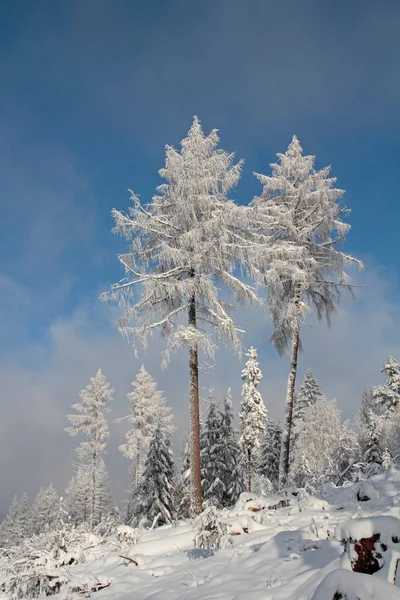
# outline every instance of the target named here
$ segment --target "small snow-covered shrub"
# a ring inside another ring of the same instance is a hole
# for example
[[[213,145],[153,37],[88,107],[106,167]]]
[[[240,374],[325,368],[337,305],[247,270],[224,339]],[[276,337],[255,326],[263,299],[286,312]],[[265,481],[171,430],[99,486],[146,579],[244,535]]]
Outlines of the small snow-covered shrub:
[[[228,526],[220,520],[217,510],[213,505],[210,505],[201,513],[196,522],[196,534],[194,540],[194,544],[196,548],[217,550],[224,547],[229,542],[228,533]]]

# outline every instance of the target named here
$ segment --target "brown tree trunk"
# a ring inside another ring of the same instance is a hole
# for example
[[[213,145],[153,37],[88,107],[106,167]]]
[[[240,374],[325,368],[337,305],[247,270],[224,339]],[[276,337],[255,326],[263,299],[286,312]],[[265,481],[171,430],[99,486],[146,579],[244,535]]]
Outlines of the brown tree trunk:
[[[199,396],[199,380],[198,357],[198,351],[197,346],[189,350],[189,374],[190,378],[189,387],[190,409],[190,420],[191,454],[190,458],[191,472],[191,509],[194,515],[198,515],[201,511],[202,507],[201,473],[200,460],[200,419]],[[196,314],[195,297],[194,293],[189,302],[189,325],[196,328]]]
[[[252,471],[251,454],[250,449],[247,449],[247,491],[249,492],[253,491],[251,490],[252,484]]]
[[[284,487],[287,483],[288,479],[290,463],[290,453],[293,413],[294,395],[297,371],[297,366],[300,336],[300,315],[297,309],[298,314],[292,337],[292,347],[291,352],[290,367],[287,385],[286,406],[285,428],[283,432],[281,450],[279,474],[279,484],[280,488]],[[295,294],[295,303],[298,310],[301,298],[301,287],[297,283]]]

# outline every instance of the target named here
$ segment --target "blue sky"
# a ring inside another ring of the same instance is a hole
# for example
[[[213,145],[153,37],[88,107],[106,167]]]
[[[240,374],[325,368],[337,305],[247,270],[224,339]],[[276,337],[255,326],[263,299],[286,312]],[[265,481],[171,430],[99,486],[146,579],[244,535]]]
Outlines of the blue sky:
[[[398,251],[400,128],[400,3],[394,1],[319,1],[191,0],[107,0],[7,0],[0,5],[0,74],[2,85],[0,104],[1,233],[0,240],[0,381],[3,392],[0,446],[8,449],[0,464],[11,485],[0,496],[0,511],[14,491],[31,491],[51,481],[63,486],[72,469],[64,455],[72,444],[63,432],[65,411],[76,399],[76,394],[101,365],[116,389],[116,412],[126,412],[124,396],[142,359],[160,380],[171,404],[182,408],[181,428],[185,427],[186,380],[175,376],[186,357],[178,357],[167,373],[159,370],[159,345],[138,362],[110,325],[115,310],[101,305],[96,297],[122,275],[114,255],[124,249],[124,242],[111,234],[110,208],[128,208],[130,187],[147,200],[160,182],[157,171],[163,164],[165,143],[178,145],[197,113],[206,131],[219,128],[222,147],[245,159],[244,175],[234,195],[239,203],[247,203],[260,188],[251,171],[267,172],[276,152],[284,151],[295,132],[307,153],[316,154],[318,167],[330,164],[352,212],[347,250],[365,261],[365,271],[356,281],[365,285],[356,304],[345,303],[331,331],[314,326],[300,368],[311,366],[331,396],[337,396],[339,404],[355,411],[363,385],[373,383],[388,352],[397,351],[400,255]],[[268,327],[260,335],[251,315],[245,314],[247,346],[259,335],[260,356],[265,373],[263,385],[273,413],[280,417],[286,366],[267,345]],[[241,367],[222,354],[206,384],[222,390],[228,384],[240,390],[240,382],[226,381],[225,374]],[[117,488],[122,490],[126,463],[110,451],[110,460],[118,476]],[[334,364],[338,354],[344,354],[336,373],[328,372],[327,363]],[[350,361],[356,360],[354,378],[346,370]],[[321,362],[321,343],[326,349],[326,360]],[[124,433],[116,430],[114,446]]]

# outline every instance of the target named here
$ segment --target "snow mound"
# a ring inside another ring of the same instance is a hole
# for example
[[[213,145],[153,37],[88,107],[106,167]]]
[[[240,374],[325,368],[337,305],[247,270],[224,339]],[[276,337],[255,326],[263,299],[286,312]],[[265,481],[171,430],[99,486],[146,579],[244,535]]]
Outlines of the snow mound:
[[[393,516],[376,516],[374,517],[369,517],[353,519],[348,520],[338,525],[335,531],[335,536],[337,540],[360,540],[365,538],[369,538],[377,534],[380,534],[382,539],[400,540],[400,519]]]
[[[317,588],[311,600],[334,600],[338,599],[347,600],[400,600],[400,590],[391,584],[378,578],[368,575],[357,573],[343,569],[336,569],[330,573],[325,577]]]

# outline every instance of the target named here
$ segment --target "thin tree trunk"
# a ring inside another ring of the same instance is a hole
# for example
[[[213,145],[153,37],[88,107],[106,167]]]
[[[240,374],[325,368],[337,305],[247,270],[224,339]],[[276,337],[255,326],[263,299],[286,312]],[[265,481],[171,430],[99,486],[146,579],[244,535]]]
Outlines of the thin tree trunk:
[[[95,519],[96,497],[96,481],[97,459],[97,454],[98,453],[94,452],[93,457],[93,462],[92,483],[93,488],[92,491],[92,499],[91,524],[91,528],[93,528],[95,523]]]
[[[140,451],[138,451],[136,455],[136,459],[135,476],[135,486],[136,488],[139,484],[140,478],[141,459],[140,455]]]
[[[201,512],[202,504],[201,476],[200,457],[200,419],[199,396],[199,381],[198,358],[198,350],[196,345],[189,350],[189,372],[190,378],[189,387],[190,409],[191,455],[190,459],[191,473],[191,505],[192,512],[196,515]],[[196,328],[196,316],[195,295],[193,294],[189,302],[189,325]]]
[[[249,447],[247,450],[247,491],[249,492],[253,491],[251,490],[252,484],[252,473],[251,454]]]
[[[283,432],[281,449],[279,475],[279,484],[280,488],[284,487],[287,483],[288,479],[290,463],[290,456],[293,410],[295,385],[296,381],[298,356],[300,337],[300,322],[299,305],[301,297],[301,287],[297,283],[295,294],[295,303],[298,313],[292,337],[292,347],[291,352],[290,367],[287,385],[285,427]]]

